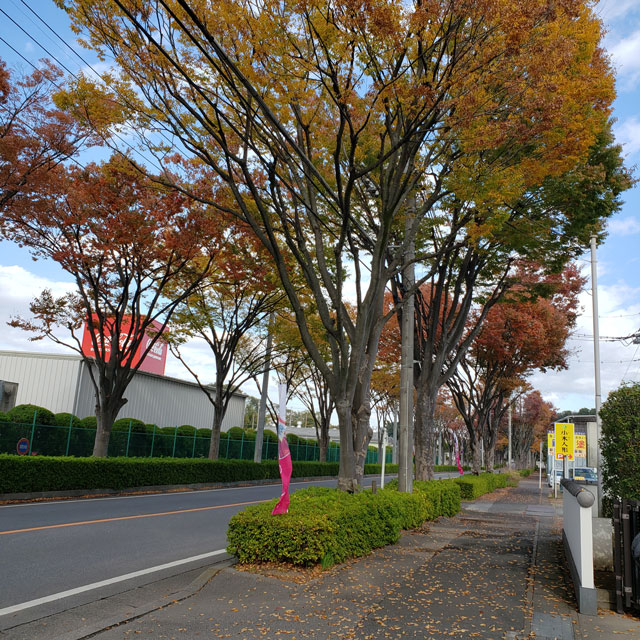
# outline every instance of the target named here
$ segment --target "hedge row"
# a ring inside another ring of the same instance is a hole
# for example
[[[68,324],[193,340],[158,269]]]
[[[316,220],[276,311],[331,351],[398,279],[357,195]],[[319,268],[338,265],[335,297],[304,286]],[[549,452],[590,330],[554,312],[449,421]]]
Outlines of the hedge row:
[[[461,494],[461,498],[467,500],[472,500],[477,498],[498,488],[505,488],[508,482],[508,478],[507,474],[484,473],[477,476],[467,475],[456,479],[455,482],[460,486]]]
[[[227,551],[244,563],[267,562],[285,562],[297,565],[321,564],[325,567],[351,558],[365,555],[376,548],[397,542],[402,530],[415,529],[428,520],[432,520],[442,515],[454,515],[460,507],[460,490],[456,482],[444,480],[416,484],[413,494],[400,493],[392,486],[373,494],[370,490],[351,495],[334,489],[315,487],[295,492],[292,496],[288,513],[277,517],[270,515],[276,500],[267,503],[251,506],[231,518],[227,532],[228,544]]]
[[[211,461],[206,459],[94,458],[50,457],[42,456],[30,457],[2,454],[0,458],[0,493],[13,493],[86,489],[118,489],[162,485],[235,482],[266,479],[279,479],[278,462],[269,460],[258,463],[235,459]],[[302,462],[294,461],[292,477],[334,477],[338,475],[339,463]],[[380,473],[380,465],[365,465],[365,474]],[[397,472],[397,465],[387,465],[387,472],[392,473]]]

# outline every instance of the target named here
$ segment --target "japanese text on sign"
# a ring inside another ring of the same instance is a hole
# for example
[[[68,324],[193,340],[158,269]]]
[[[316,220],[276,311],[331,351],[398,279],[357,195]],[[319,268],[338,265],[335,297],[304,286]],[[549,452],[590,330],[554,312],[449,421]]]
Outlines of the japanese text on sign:
[[[574,460],[574,425],[570,423],[555,423],[556,460],[563,460],[566,455],[568,460]]]

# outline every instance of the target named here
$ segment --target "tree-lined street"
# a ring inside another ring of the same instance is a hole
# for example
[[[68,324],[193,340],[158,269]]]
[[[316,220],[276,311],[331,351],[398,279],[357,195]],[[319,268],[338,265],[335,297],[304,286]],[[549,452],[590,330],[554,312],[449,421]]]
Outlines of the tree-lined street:
[[[3,575],[0,587],[0,628],[4,627],[13,614],[3,613],[4,609],[95,583],[225,549],[227,524],[231,516],[250,504],[280,496],[280,484],[194,491],[46,502],[0,506],[0,559]],[[215,562],[229,556],[222,554],[198,559],[99,589],[92,588],[78,596],[59,599],[34,607],[26,607],[20,615],[21,619],[38,617],[43,611],[62,610],[80,601],[92,602],[115,590],[123,590],[176,573]],[[335,487],[337,481],[292,482],[291,491],[314,485]],[[438,477],[453,477],[458,473],[439,473]]]

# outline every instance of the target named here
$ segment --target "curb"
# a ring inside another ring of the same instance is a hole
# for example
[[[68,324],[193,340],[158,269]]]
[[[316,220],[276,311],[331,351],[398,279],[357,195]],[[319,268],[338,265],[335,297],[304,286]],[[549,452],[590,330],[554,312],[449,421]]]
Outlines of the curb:
[[[183,601],[193,596],[208,584],[218,573],[235,564],[235,560],[225,560],[219,564],[204,571],[185,588],[171,595],[169,599],[165,599],[161,601],[156,600],[134,608],[129,616],[115,615],[103,619],[57,637],[57,640],[83,640],[93,637],[102,632],[129,622],[153,612]]]
[[[226,488],[237,488],[253,486],[278,485],[282,483],[279,477],[270,479],[263,479],[222,483],[223,482],[168,485],[155,485],[129,488],[125,489],[81,489],[62,491],[48,491],[0,494],[0,504],[11,502],[25,502],[51,499],[107,497],[159,493],[189,491],[208,490]],[[297,483],[336,479],[336,476],[315,476],[313,477],[296,477],[291,479],[292,486]],[[366,474],[364,478],[378,478],[380,474]],[[398,474],[385,474],[385,478],[393,478]]]

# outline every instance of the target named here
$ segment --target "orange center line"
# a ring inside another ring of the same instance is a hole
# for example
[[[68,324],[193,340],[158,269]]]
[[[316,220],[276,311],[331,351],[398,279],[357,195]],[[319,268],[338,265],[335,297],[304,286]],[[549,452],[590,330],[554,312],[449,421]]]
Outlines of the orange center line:
[[[145,518],[171,515],[226,508],[255,504],[269,501],[267,500],[255,500],[245,502],[230,504],[202,507],[164,512],[117,517],[94,520],[73,522],[12,530],[0,531],[0,535],[6,535],[52,529],[102,523]]]

